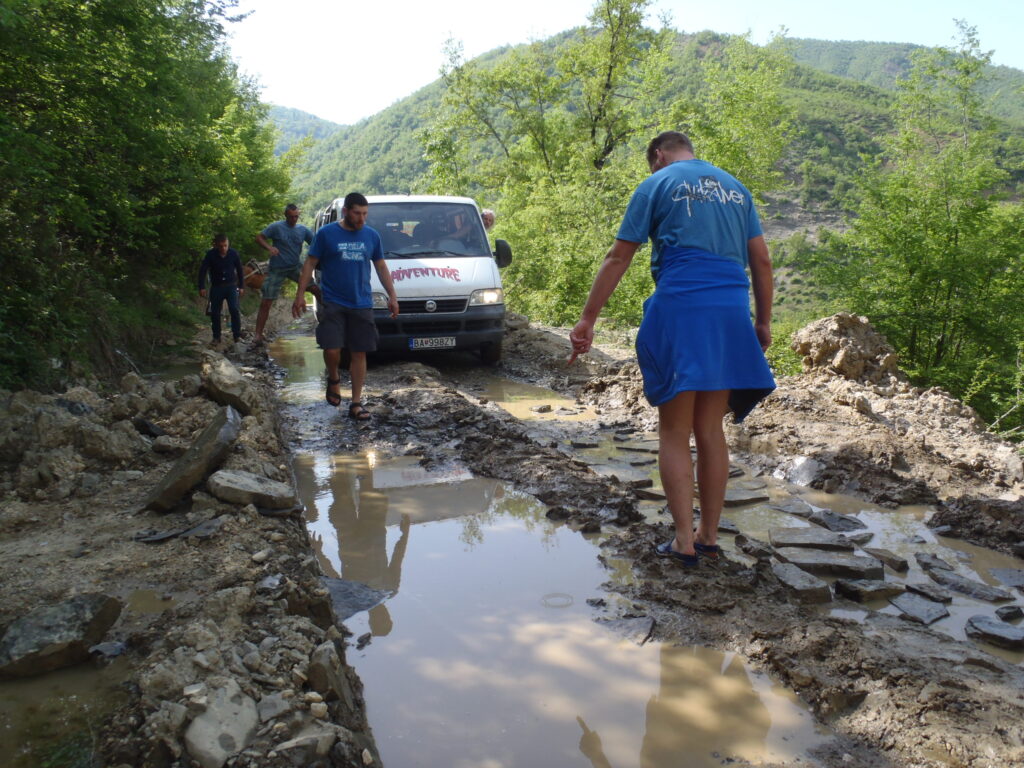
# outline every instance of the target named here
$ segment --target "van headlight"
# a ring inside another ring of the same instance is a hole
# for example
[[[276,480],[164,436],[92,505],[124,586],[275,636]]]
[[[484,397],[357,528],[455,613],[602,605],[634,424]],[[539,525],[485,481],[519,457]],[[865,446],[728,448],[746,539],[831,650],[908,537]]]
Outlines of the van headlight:
[[[469,301],[470,306],[486,305],[503,304],[503,290],[500,288],[488,288],[474,291],[471,295]]]
[[[373,309],[388,309],[388,297],[385,293],[374,292],[372,295]]]

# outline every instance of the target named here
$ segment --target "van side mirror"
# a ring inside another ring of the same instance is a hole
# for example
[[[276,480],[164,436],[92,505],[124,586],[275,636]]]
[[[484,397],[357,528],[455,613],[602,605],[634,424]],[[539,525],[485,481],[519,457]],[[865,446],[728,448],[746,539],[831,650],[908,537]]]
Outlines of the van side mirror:
[[[512,262],[512,252],[511,247],[508,242],[502,239],[495,240],[495,250],[493,254],[497,265],[500,269],[506,267]]]

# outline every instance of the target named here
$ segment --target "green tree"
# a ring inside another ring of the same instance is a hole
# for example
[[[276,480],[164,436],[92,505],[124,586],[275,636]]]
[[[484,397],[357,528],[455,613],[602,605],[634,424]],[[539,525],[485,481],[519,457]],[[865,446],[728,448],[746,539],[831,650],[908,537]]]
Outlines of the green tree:
[[[902,366],[921,382],[943,386],[959,396],[971,395],[982,412],[991,416],[1001,388],[1007,383],[1024,326],[1019,308],[1024,302],[1021,262],[1021,206],[1000,203],[998,194],[1009,174],[996,163],[996,135],[978,93],[989,55],[981,51],[975,30],[960,23],[961,41],[957,49],[940,48],[914,52],[911,74],[899,84],[899,95],[894,111],[897,132],[887,141],[884,157],[873,160],[856,183],[862,201],[847,233],[830,238],[816,266],[816,274],[843,307],[869,316],[900,352]],[[983,369],[991,373],[983,387],[978,376]]]

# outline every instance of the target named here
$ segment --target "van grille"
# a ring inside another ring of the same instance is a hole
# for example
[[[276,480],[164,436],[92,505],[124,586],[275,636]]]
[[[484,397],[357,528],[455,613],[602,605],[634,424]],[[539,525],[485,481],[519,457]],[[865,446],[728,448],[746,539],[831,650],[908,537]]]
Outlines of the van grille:
[[[467,298],[457,298],[453,299],[435,299],[437,306],[435,310],[428,314],[447,313],[457,313],[466,311],[467,302]],[[412,314],[427,313],[426,306],[427,299],[407,299],[399,301],[400,313],[405,314]]]

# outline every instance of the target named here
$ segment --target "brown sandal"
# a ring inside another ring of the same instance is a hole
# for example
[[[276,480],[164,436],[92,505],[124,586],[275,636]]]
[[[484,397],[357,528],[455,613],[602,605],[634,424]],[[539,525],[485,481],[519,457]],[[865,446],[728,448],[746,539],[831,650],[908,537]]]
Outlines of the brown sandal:
[[[334,407],[338,407],[342,401],[342,397],[340,393],[332,392],[330,388],[336,385],[340,385],[341,381],[340,377],[336,379],[327,378],[327,387],[325,391],[325,398],[328,404]]]
[[[349,407],[348,412],[348,416],[353,419],[359,421],[368,421],[371,417],[371,413],[365,409],[361,402],[352,402]]]

